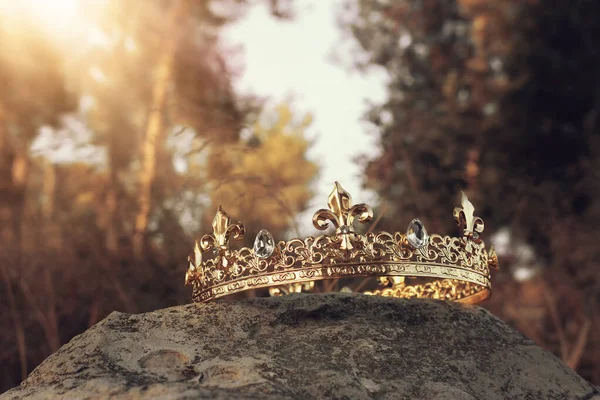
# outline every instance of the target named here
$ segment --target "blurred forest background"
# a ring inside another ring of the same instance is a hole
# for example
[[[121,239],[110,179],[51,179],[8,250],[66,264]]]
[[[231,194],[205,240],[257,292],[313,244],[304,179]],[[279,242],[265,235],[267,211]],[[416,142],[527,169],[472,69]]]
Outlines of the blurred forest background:
[[[11,13],[0,7],[0,348],[0,392],[18,384],[44,358],[114,310],[134,313],[187,303],[191,292],[182,284],[193,239],[208,230],[218,203],[246,225],[250,242],[259,228],[267,228],[278,238],[297,233],[296,216],[307,208],[320,167],[306,155],[312,144],[306,134],[312,118],[283,103],[272,107],[261,98],[235,93],[232,84],[240,67],[218,40],[224,26],[243,20],[248,8],[261,1],[269,6],[273,18],[294,21],[294,0],[81,0],[84,17],[97,30],[97,41],[66,49],[51,40],[27,13]],[[377,229],[402,230],[398,223],[418,215],[430,232],[454,233],[450,213],[464,189],[486,222],[485,240],[496,244],[502,269],[494,275],[494,295],[483,305],[562,359],[588,380],[600,384],[600,299],[599,246],[593,244],[600,225],[600,184],[600,3],[594,0],[340,0],[337,24],[348,41],[356,42],[353,71],[380,65],[389,75],[388,100],[367,110],[365,117],[375,130],[381,152],[361,155],[364,185],[379,195]],[[64,158],[49,155],[52,148],[69,148]],[[40,12],[62,12],[57,4]]]

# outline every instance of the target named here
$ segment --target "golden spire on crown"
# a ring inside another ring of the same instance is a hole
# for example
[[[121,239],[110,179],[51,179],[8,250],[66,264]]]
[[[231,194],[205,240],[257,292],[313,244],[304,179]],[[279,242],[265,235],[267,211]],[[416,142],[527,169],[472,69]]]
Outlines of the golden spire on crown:
[[[336,229],[336,234],[341,236],[340,248],[343,250],[349,250],[354,247],[352,241],[356,242],[354,232],[353,224],[355,219],[362,223],[366,223],[372,221],[373,213],[371,207],[363,203],[352,206],[352,199],[350,194],[342,188],[338,182],[335,182],[334,188],[328,198],[328,203],[329,209],[321,209],[315,212],[312,221],[314,227],[320,230],[326,230],[330,224],[326,221],[331,221]]]
[[[241,240],[245,233],[245,229],[241,222],[233,224],[230,223],[231,219],[229,215],[219,206],[212,223],[213,230],[213,234],[207,234],[202,237],[200,244],[202,251],[206,252],[212,249],[216,251],[221,262],[221,263],[225,268],[228,264],[228,260],[231,256],[228,247],[230,236],[233,235],[233,240]]]
[[[498,268],[498,259],[493,247],[487,252],[480,236],[484,228],[483,219],[474,215],[475,208],[463,192],[461,198],[461,207],[454,208],[453,217],[464,233],[459,237],[429,235],[420,219],[413,219],[405,232],[384,232],[361,234],[355,232],[354,222],[369,223],[373,217],[372,208],[363,203],[353,205],[351,195],[337,181],[328,199],[328,209],[319,209],[311,219],[315,228],[325,231],[331,223],[336,230],[333,234],[276,242],[267,230],[258,231],[253,248],[229,249],[229,239],[239,240],[243,238],[245,231],[241,221],[232,225],[230,216],[219,206],[212,224],[213,234],[205,235],[195,243],[194,250],[188,259],[189,264],[184,283],[193,286],[193,300],[202,302],[251,289],[270,288],[269,292],[276,295],[313,289],[316,281],[336,279],[359,280],[357,287],[365,289],[362,293],[405,298],[430,298],[473,303],[487,298],[491,292],[490,268]],[[352,290],[351,285],[344,287],[344,291]]]
[[[463,235],[476,241],[479,241],[479,234],[483,232],[484,228],[484,222],[480,217],[474,216],[475,208],[469,200],[464,192],[461,192],[461,202],[462,208],[458,207],[454,208],[454,217],[457,223],[463,230]]]
[[[188,257],[189,268],[186,274],[185,281],[186,285],[190,284],[196,279],[203,277],[203,272],[201,268],[202,262],[202,252],[206,252],[212,249],[217,258],[217,262],[223,269],[215,272],[219,274],[231,264],[235,264],[237,260],[231,253],[228,248],[229,240],[232,234],[234,240],[241,240],[245,234],[245,229],[242,223],[238,222],[234,224],[230,224],[231,218],[219,205],[217,212],[212,222],[213,234],[206,234],[201,238],[200,245],[196,240],[193,256]]]

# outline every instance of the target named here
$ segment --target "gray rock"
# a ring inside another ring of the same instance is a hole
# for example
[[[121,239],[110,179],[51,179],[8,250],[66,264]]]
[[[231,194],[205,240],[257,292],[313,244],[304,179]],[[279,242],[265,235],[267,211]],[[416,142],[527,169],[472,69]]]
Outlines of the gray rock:
[[[193,399],[204,398],[227,399],[306,399],[310,398],[361,399],[600,399],[600,390],[584,380],[553,355],[543,350],[482,308],[438,301],[404,300],[352,294],[305,295],[193,304],[136,315],[114,313],[86,332],[76,337],[40,365],[24,383],[4,394],[0,399],[104,399],[117,397],[123,399]]]

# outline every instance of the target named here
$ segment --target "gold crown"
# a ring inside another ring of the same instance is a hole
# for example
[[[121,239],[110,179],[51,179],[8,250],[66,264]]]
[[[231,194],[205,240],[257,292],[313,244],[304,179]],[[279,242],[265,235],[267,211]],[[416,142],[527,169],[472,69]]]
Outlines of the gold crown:
[[[328,199],[329,209],[318,210],[313,217],[313,225],[320,230],[325,230],[331,222],[336,229],[334,234],[275,242],[269,231],[261,230],[256,237],[253,248],[229,249],[228,243],[231,238],[239,240],[243,237],[245,230],[241,222],[232,224],[229,216],[219,207],[212,224],[214,231],[212,235],[204,235],[195,245],[194,252],[189,258],[189,267],[185,277],[185,284],[193,286],[193,301],[203,302],[242,291],[268,287],[271,295],[313,290],[315,281],[321,280],[377,277],[370,280],[373,287],[362,293],[405,298],[429,298],[474,303],[489,297],[491,290],[490,267],[497,269],[498,259],[492,246],[488,253],[479,235],[484,229],[483,219],[474,216],[474,207],[463,192],[460,206],[454,209],[454,218],[463,231],[462,237],[428,235],[422,222],[417,219],[411,221],[406,232],[386,232],[359,234],[355,232],[353,225],[355,221],[366,223],[373,219],[372,208],[365,204],[352,205],[352,198],[337,181]],[[366,287],[364,281],[355,290]]]

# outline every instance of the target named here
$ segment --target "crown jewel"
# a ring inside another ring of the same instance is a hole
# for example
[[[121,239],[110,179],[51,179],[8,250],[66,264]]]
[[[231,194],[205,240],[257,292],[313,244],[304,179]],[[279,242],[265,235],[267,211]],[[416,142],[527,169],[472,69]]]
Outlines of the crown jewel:
[[[409,225],[407,231],[406,236],[408,241],[413,247],[418,249],[427,245],[429,240],[429,237],[425,228],[422,222],[418,219],[413,219]]]
[[[362,280],[354,290],[367,289],[363,293],[408,298],[421,297],[474,303],[488,297],[491,293],[490,268],[498,268],[498,259],[493,247],[487,252],[480,236],[484,228],[483,219],[474,215],[474,207],[465,194],[461,195],[461,206],[454,209],[454,217],[462,232],[462,237],[441,236],[436,234],[429,235],[423,223],[418,219],[412,219],[405,234],[384,232],[360,234],[355,231],[354,222],[369,223],[373,217],[373,209],[364,203],[352,205],[352,197],[336,182],[327,202],[328,208],[317,210],[312,219],[315,228],[325,231],[331,224],[336,229],[334,234],[275,242],[271,234],[263,229],[257,235],[252,249],[244,247],[238,250],[229,249],[229,239],[239,240],[243,238],[244,228],[240,221],[232,225],[230,216],[219,207],[212,224],[213,234],[205,235],[195,244],[193,254],[189,256],[185,284],[193,286],[193,300],[203,302],[227,295],[251,289],[268,288],[271,295],[314,290],[316,281],[337,279],[343,281],[354,279]],[[353,289],[346,286],[340,290],[347,291]]]
[[[271,234],[267,230],[263,229],[257,234],[254,244],[253,250],[257,257],[262,258],[267,258],[272,255],[275,248],[274,240]]]

